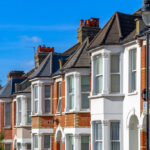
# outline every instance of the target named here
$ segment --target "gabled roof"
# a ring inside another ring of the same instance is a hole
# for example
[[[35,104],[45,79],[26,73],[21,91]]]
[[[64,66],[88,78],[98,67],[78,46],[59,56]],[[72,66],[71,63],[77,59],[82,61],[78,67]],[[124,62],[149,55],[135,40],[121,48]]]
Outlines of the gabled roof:
[[[100,45],[112,45],[119,44],[124,41],[126,41],[123,39],[130,40],[126,38],[129,37],[131,38],[130,34],[131,32],[132,34],[136,27],[136,24],[135,19],[139,17],[140,16],[135,15],[131,15],[125,14],[118,12],[116,12],[107,23],[103,28],[92,41],[89,47],[89,48],[93,48]]]
[[[30,76],[30,79],[38,77],[49,77],[59,69],[59,60],[61,59],[65,59],[69,56],[62,55],[64,54],[56,53],[49,53],[48,55],[40,65],[38,69]]]
[[[89,38],[86,38],[76,51],[69,57],[67,62],[64,64],[63,69],[74,68],[90,67],[90,57],[87,52],[86,49],[88,47],[89,43]]]
[[[1,89],[0,90],[0,98],[10,98],[15,91],[15,84],[20,83],[25,79],[15,79],[13,78],[9,80],[5,86]]]

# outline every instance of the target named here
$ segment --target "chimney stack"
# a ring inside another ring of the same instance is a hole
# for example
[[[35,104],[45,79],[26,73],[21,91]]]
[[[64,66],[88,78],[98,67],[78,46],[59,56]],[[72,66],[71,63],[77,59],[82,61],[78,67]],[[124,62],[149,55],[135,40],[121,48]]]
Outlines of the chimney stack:
[[[80,20],[80,26],[77,31],[78,35],[78,44],[79,42],[82,43],[85,39],[87,37],[89,37],[91,41],[99,31],[100,30],[99,25],[99,18],[92,18],[87,20],[83,21],[85,20]]]
[[[9,72],[7,76],[8,80],[9,80],[13,78],[17,79],[24,78],[23,75],[25,74],[24,71],[11,71],[10,74]]]
[[[37,69],[39,66],[49,53],[54,53],[54,47],[46,47],[44,44],[43,46],[39,45],[37,49],[37,51],[34,57],[35,57],[35,65]]]

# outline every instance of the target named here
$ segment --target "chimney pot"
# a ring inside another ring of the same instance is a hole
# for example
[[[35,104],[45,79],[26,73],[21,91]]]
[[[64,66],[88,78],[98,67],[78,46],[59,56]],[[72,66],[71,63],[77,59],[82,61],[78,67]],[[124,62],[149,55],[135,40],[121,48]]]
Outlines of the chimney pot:
[[[80,26],[83,26],[84,24],[84,20],[80,20]]]

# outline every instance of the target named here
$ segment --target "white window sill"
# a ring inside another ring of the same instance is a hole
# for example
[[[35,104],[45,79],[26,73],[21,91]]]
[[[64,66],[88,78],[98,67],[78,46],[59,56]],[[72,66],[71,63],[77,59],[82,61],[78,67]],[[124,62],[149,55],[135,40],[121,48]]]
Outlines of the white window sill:
[[[30,116],[32,117],[42,116],[40,117],[44,116],[42,117],[47,116],[54,116],[54,115],[50,113],[51,114],[36,114]]]
[[[139,92],[135,91],[131,93],[128,93],[128,96],[131,96],[139,94],[137,93]]]
[[[68,114],[75,113],[90,113],[90,110],[81,110],[77,111],[76,110],[72,111],[68,111],[62,113],[64,114]]]
[[[4,126],[4,129],[11,129],[11,126]]]
[[[115,94],[111,93],[109,94],[101,94],[89,96],[90,99],[95,99],[105,97],[124,97],[125,95],[120,93],[116,94],[118,93],[113,93]]]
[[[16,125],[15,128],[26,128],[31,127],[31,125]]]

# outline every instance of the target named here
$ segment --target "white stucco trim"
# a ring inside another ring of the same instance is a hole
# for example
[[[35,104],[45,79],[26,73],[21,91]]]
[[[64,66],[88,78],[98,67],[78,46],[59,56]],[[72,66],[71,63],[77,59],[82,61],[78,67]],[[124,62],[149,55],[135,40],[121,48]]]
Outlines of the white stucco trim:
[[[32,134],[40,134],[47,133],[51,134],[54,133],[54,129],[32,129]]]
[[[8,103],[12,102],[12,99],[0,99],[0,102],[5,103],[5,102]]]
[[[12,143],[14,141],[11,139],[7,139],[9,140],[3,140],[2,143]]]
[[[62,82],[62,78],[60,77],[58,78],[56,78],[56,82]]]
[[[25,139],[20,138],[16,138],[18,144],[19,143],[31,143],[31,138],[23,138]]]
[[[81,134],[91,134],[91,128],[65,128],[64,131],[65,135],[68,134],[74,134],[72,135],[78,134],[76,135]]]
[[[57,135],[59,131],[62,133],[62,142],[64,140],[65,136],[64,132],[61,126],[59,124],[56,130],[55,137],[55,141],[57,141]]]

